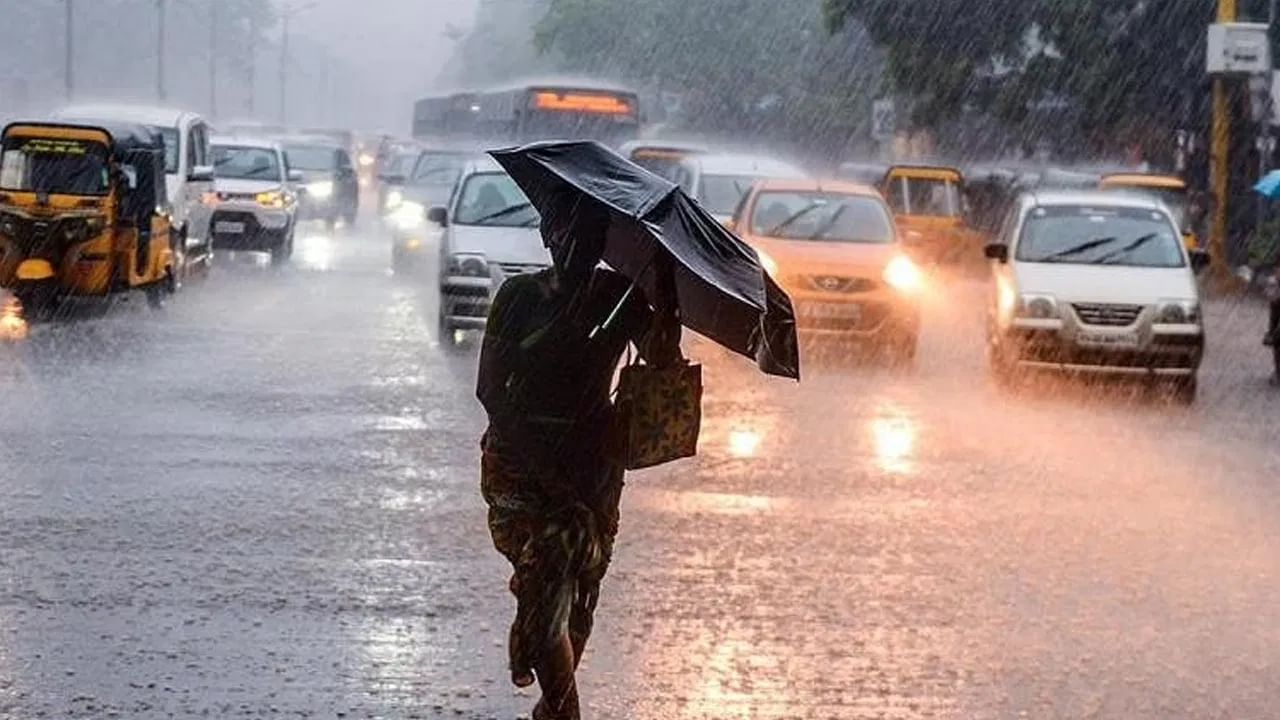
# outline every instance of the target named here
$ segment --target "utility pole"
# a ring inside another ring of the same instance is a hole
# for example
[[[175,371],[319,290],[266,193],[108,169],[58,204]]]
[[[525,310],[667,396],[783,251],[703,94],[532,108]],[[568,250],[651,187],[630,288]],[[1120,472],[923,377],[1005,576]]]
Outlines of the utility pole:
[[[66,99],[70,102],[74,97],[74,15],[73,0],[64,0],[65,12],[64,30],[65,34],[64,42],[65,48],[64,70],[65,74],[64,79]]]
[[[287,67],[289,55],[289,27],[291,11],[288,7],[282,10],[282,32],[279,75],[280,96],[279,101],[279,116],[281,125],[287,125]]]
[[[249,26],[249,53],[246,85],[248,89],[247,108],[249,117],[253,118],[255,114],[256,90],[257,35],[258,33],[256,11],[250,11],[248,20]]]
[[[1210,250],[1219,277],[1224,279],[1230,275],[1227,255],[1228,213],[1230,162],[1230,80],[1222,75],[1215,75],[1212,81],[1212,122],[1210,156],[1211,160],[1210,182],[1214,201],[1214,207],[1210,243]],[[1218,0],[1217,13],[1217,23],[1235,22],[1237,18],[1237,0]]]
[[[218,75],[217,71],[218,33],[218,23],[219,17],[218,4],[216,0],[210,4],[209,64],[210,117],[217,119],[218,113],[218,95],[217,91]]]
[[[167,0],[156,0],[157,20],[157,39],[156,43],[157,51],[156,86],[158,100],[163,103],[167,101],[166,78],[166,65],[165,43],[167,28]]]

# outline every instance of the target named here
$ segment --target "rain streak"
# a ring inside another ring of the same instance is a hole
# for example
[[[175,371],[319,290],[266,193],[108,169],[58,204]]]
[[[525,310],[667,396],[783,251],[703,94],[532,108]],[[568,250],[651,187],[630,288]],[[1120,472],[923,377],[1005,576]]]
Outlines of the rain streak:
[[[0,718],[468,718],[689,720],[1113,718],[1131,720],[1280,717],[1280,30],[1271,0],[0,0]]]

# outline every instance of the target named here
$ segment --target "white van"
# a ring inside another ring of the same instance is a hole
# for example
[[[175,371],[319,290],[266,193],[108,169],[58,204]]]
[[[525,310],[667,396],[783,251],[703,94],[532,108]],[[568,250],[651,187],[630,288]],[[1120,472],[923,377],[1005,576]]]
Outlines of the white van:
[[[127,122],[148,127],[162,136],[165,143],[167,191],[174,219],[174,228],[185,238],[186,266],[198,263],[208,263],[212,257],[210,222],[212,208],[204,203],[204,194],[213,190],[214,175],[209,139],[212,132],[207,122],[196,113],[173,109],[128,105],[79,105],[66,108],[55,114],[56,119],[81,122],[94,120]]]
[[[807,174],[803,169],[780,160],[764,156],[733,154],[695,154],[682,159],[669,177],[695,199],[721,223],[728,224],[748,190],[759,180],[797,180],[806,178]]]

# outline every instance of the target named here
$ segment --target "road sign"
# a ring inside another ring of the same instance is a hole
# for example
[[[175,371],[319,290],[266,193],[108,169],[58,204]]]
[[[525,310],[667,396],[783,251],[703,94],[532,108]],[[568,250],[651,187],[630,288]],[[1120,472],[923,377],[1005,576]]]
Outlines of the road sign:
[[[881,142],[892,140],[896,132],[896,111],[895,102],[891,99],[881,99],[873,101],[872,124],[871,133],[873,138]]]

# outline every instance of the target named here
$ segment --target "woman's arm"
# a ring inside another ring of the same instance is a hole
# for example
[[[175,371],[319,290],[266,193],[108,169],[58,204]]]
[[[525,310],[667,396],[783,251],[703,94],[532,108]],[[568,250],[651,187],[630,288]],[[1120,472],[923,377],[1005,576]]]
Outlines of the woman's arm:
[[[681,329],[673,259],[664,252],[660,252],[653,262],[652,270],[655,274],[655,297],[651,298],[652,310],[641,334],[635,340],[640,356],[649,364],[661,366],[675,364],[683,359],[680,348]]]

